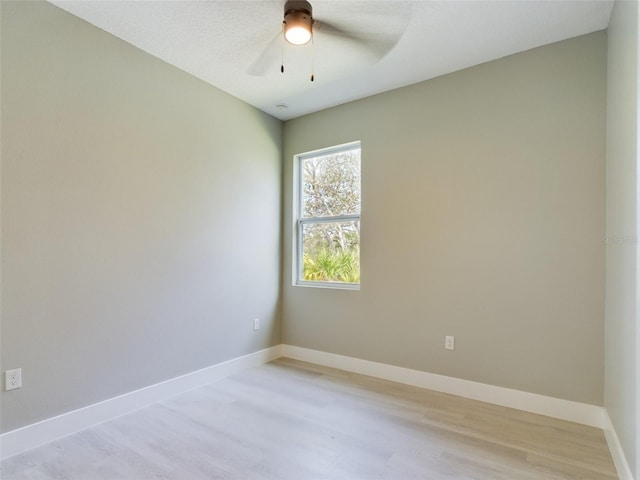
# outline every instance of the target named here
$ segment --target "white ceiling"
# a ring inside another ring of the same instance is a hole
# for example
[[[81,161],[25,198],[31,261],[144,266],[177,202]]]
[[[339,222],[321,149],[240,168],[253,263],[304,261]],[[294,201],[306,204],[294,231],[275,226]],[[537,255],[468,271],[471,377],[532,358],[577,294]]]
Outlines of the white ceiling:
[[[244,0],[159,0],[49,0],[54,4],[141,49],[235,96],[280,119],[285,120],[360,98],[414,83],[543,45],[607,28],[614,0],[482,0],[464,1],[450,0],[430,1],[374,0],[370,1],[312,0],[314,19],[341,26],[366,40],[367,44],[389,50],[381,58],[359,43],[329,36],[320,29],[314,35],[314,82],[310,81],[312,50],[310,45],[296,47],[286,44],[284,50],[285,74],[280,73],[282,44],[279,37],[285,0],[248,1]],[[281,104],[287,105],[286,111],[276,107]]]

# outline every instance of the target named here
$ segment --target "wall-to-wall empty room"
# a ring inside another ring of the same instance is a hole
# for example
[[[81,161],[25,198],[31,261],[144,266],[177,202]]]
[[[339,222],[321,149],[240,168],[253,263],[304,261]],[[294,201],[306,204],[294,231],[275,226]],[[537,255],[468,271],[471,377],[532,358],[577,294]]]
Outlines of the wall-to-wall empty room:
[[[1,431],[5,436],[18,429],[249,354],[285,345],[414,370],[592,407],[603,415],[601,425],[620,451],[616,461],[639,479],[638,438],[640,434],[638,346],[638,211],[639,14],[637,1],[616,0],[608,29],[558,42],[419,83],[285,121],[277,119],[46,2],[1,2],[1,369],[22,368],[23,388],[1,394]],[[294,286],[293,155],[353,141],[362,144],[361,288],[357,290]],[[455,352],[443,349],[444,335],[456,336]]]

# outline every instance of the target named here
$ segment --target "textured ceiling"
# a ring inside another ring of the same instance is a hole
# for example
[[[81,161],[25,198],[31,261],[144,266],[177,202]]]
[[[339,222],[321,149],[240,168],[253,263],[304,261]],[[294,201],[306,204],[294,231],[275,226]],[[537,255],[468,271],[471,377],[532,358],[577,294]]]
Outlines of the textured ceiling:
[[[414,83],[543,45],[607,28],[614,0],[565,0],[383,1],[313,0],[313,14],[319,26],[314,35],[313,50],[310,45],[296,47],[283,43],[280,38],[284,1],[150,0],[84,0],[80,1],[50,0],[54,4],[143,50],[283,120],[292,118],[356,99]],[[331,36],[329,26],[322,27],[322,22],[337,26],[360,38],[359,42]],[[281,57],[284,56],[285,74],[280,72]],[[312,58],[315,81],[310,81]],[[285,104],[286,110],[276,107]]]

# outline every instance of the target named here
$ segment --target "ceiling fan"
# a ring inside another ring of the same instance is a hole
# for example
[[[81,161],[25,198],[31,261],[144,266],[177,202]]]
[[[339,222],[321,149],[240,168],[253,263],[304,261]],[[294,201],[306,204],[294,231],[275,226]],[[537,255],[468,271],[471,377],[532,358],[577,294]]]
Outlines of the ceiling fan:
[[[345,14],[344,19],[330,21],[320,20],[313,16],[313,8],[310,2],[305,0],[288,0],[284,5],[284,14],[280,32],[276,34],[246,72],[255,76],[261,76],[276,67],[273,60],[280,44],[281,57],[280,70],[284,74],[284,50],[289,45],[295,47],[311,44],[311,81],[314,81],[313,62],[313,52],[316,36],[321,43],[325,38],[335,38],[364,50],[377,59],[382,58],[399,40],[401,33],[390,35],[379,32],[365,31],[358,23],[359,18]],[[340,1],[332,4],[340,7]],[[363,16],[368,12],[362,12]]]

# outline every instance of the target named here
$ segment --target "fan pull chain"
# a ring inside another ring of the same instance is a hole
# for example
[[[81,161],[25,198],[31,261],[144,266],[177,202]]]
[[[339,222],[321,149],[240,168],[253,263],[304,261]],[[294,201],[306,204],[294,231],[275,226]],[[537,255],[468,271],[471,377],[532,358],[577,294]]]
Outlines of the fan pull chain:
[[[281,73],[284,73],[284,41],[285,43],[284,30],[285,23],[283,20],[282,25],[282,32],[281,51],[281,70],[280,68]]]
[[[314,45],[313,35],[312,33],[311,40],[311,72],[310,81],[313,82],[314,80],[314,54],[315,50]]]

